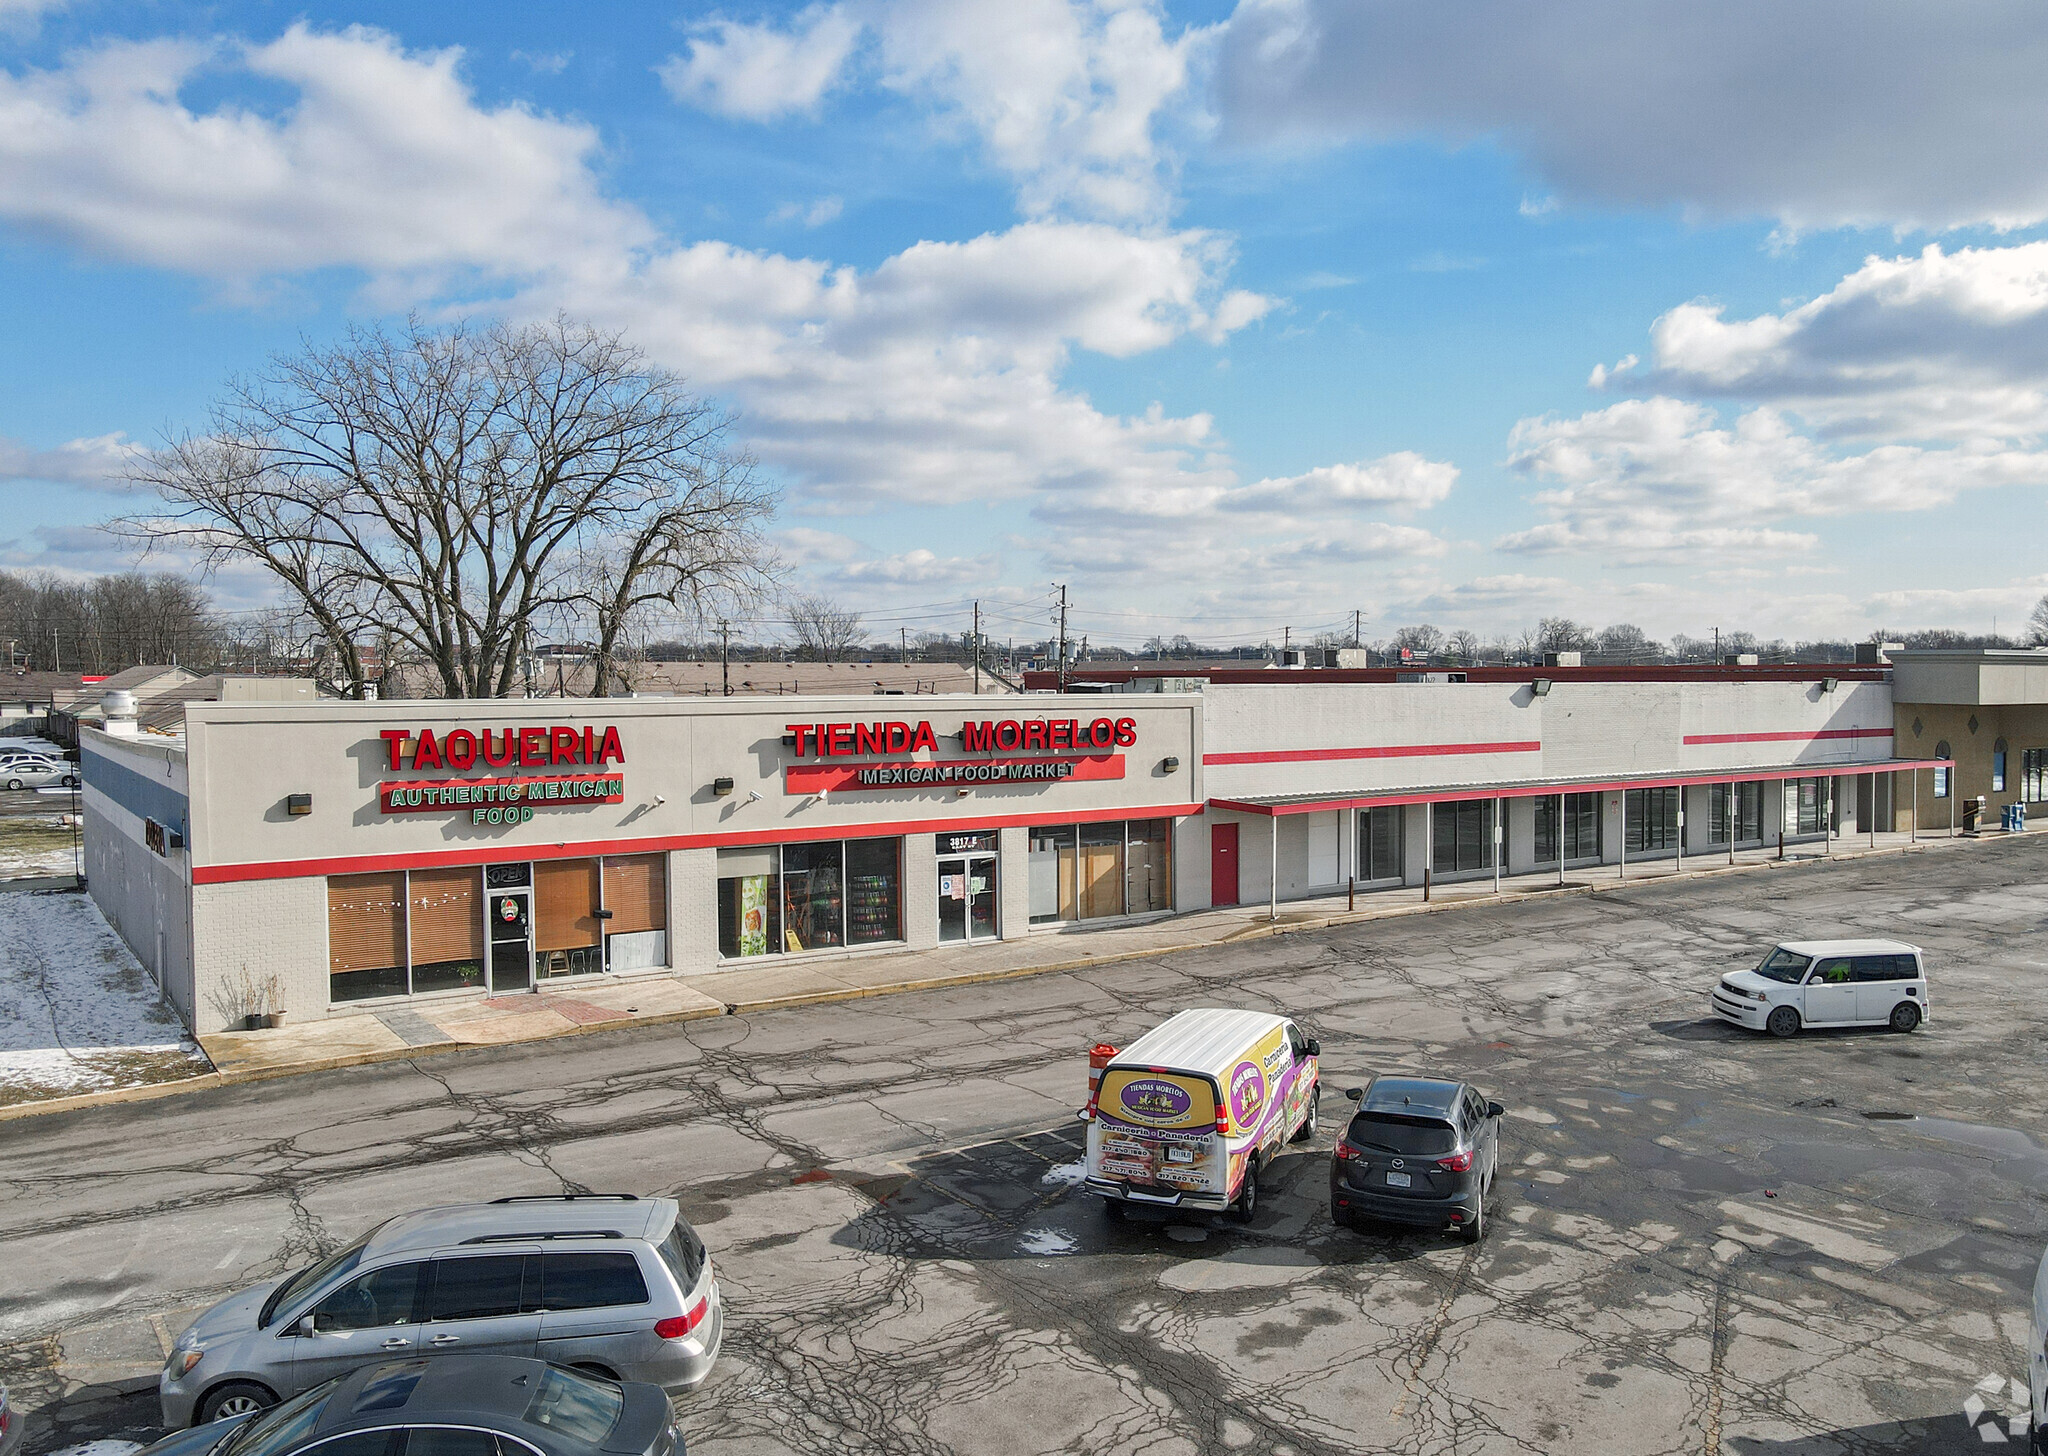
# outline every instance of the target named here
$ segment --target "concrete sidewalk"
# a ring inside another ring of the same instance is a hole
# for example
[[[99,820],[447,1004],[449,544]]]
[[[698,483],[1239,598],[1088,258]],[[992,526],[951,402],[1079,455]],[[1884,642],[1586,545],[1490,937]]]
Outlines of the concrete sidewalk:
[[[440,1053],[469,1047],[538,1041],[580,1034],[975,983],[1067,970],[1321,927],[1494,904],[1545,895],[1587,893],[1729,873],[1764,872],[1876,853],[1947,851],[2004,837],[1993,833],[1977,839],[1882,834],[1835,841],[1831,855],[1816,844],[1777,849],[1687,857],[1681,870],[1671,858],[1571,869],[1560,886],[1556,872],[1505,877],[1497,895],[1490,877],[1437,887],[1426,901],[1420,888],[1280,902],[1275,916],[1266,904],[1200,911],[1100,929],[1041,931],[1017,940],[923,950],[784,959],[705,975],[579,980],[532,994],[419,1001],[372,1011],[346,1012],[270,1030],[208,1034],[198,1039],[217,1071],[184,1081],[86,1094],[0,1109],[0,1120],[77,1107],[151,1098],[199,1088]]]

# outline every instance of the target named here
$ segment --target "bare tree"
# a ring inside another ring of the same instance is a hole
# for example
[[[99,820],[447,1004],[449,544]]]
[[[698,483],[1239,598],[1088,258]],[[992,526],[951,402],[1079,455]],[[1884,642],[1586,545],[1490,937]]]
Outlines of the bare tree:
[[[2048,644],[2048,595],[2044,595],[2034,608],[2028,620],[2027,644],[2036,646]],[[1873,640],[1887,640],[1881,637]]]
[[[1554,652],[1584,650],[1595,645],[1592,634],[1579,623],[1565,617],[1545,617],[1539,623],[1536,635],[1536,650],[1540,652]]]
[[[167,513],[115,523],[134,537],[194,546],[209,569],[242,560],[264,567],[329,642],[343,677],[359,695],[366,680],[358,639],[380,629],[428,667],[447,697],[511,696],[523,686],[526,651],[542,622],[580,617],[600,644],[616,643],[624,621],[652,601],[682,602],[725,586],[745,587],[767,557],[757,532],[774,499],[722,445],[729,418],[619,338],[560,317],[547,324],[430,330],[414,319],[400,335],[354,328],[340,345],[276,359],[267,375],[230,382],[204,436],[179,438],[143,458],[134,479],[158,492]]]
[[[1639,627],[1623,623],[1604,628],[1598,633],[1596,641],[1597,649],[1603,654],[1624,657],[1633,662],[1646,662],[1663,656],[1663,645],[1651,639]]]
[[[1428,655],[1441,650],[1445,642],[1444,633],[1429,623],[1399,629],[1393,636],[1389,645],[1396,654],[1405,649],[1418,655]]]
[[[861,617],[819,594],[800,594],[789,597],[786,604],[799,655],[812,660],[833,661],[849,654],[865,640]]]
[[[1446,641],[1447,650],[1455,660],[1464,665],[1471,665],[1476,661],[1481,651],[1481,640],[1477,634],[1469,630],[1460,630],[1450,634]]]

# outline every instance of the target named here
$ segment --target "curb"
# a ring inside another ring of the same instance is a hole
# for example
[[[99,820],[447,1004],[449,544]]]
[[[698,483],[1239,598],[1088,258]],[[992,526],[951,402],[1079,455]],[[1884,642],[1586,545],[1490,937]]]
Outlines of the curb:
[[[50,1114],[156,1100],[185,1093],[271,1081],[307,1073],[410,1060],[455,1052],[536,1045],[587,1034],[729,1016],[740,1016],[920,991],[933,991],[1080,970],[1334,927],[1475,908],[1492,908],[1563,895],[1593,895],[1722,874],[1796,869],[1869,857],[1923,853],[1932,841],[1785,860],[1761,860],[1677,873],[1653,871],[1647,878],[1514,891],[1378,909],[1340,912],[1287,923],[1255,922],[1216,940],[1086,955],[1076,959],[989,971],[972,971],[865,986],[848,986],[679,1011],[575,1025],[547,1036],[500,1043],[448,1041],[365,1052],[237,1072],[213,1072],[192,1078],[0,1107],[0,1124]]]
[[[618,1029],[714,1018],[731,1013],[727,1009],[704,1007],[674,1012],[628,1016],[599,1022],[576,1024],[548,1036],[500,1043],[453,1040],[342,1055],[283,1065],[224,1072],[216,1071],[178,1080],[0,1107],[0,1124],[48,1114],[150,1101],[174,1095],[271,1081],[302,1074],[402,1061],[460,1051],[525,1046]]]

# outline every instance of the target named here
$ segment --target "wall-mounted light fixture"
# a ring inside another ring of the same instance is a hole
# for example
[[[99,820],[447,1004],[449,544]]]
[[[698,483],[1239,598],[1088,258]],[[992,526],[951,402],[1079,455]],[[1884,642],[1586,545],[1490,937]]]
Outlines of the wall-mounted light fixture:
[[[1160,760],[1161,771],[1166,774],[1177,772],[1180,766],[1180,759],[1176,756],[1166,756]]]
[[[763,801],[764,796],[757,791],[750,790],[748,797],[748,803]]]
[[[1549,695],[1554,684],[1552,679],[1546,678],[1537,678],[1532,682],[1531,687],[1532,696],[1540,698]]]
[[[715,796],[730,796],[735,790],[735,780],[731,777],[719,777],[714,779],[711,787]]]
[[[1826,677],[1821,680],[1820,691],[1824,694],[1831,694],[1839,688],[1839,679],[1832,677]]]
[[[290,794],[287,799],[287,811],[289,816],[303,816],[310,815],[312,811],[312,795],[308,793]]]

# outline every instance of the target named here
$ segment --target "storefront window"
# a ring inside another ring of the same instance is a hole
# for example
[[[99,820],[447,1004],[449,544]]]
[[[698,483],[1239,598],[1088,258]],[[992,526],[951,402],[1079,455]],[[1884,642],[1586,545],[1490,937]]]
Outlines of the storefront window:
[[[327,883],[328,896],[331,999],[337,1002],[405,994],[408,988],[404,871],[330,877]]]
[[[1367,882],[1399,879],[1402,874],[1402,811],[1398,806],[1363,810],[1358,817],[1357,861],[1360,881]]]
[[[1737,843],[1759,840],[1762,836],[1761,825],[1762,784],[1752,782],[1735,784],[1719,784],[1710,786],[1710,812],[1709,843],[1725,847],[1729,841],[1730,799],[1733,795],[1734,836]]]
[[[410,871],[408,899],[412,968],[412,989],[415,993],[478,987],[484,982],[484,937],[480,870],[475,867],[455,867]]]
[[[1440,802],[1432,807],[1432,861],[1434,872],[1439,875],[1485,869],[1491,867],[1493,802],[1489,800]]]
[[[600,918],[601,877],[596,859],[571,859],[535,862],[533,947],[536,971],[541,979],[597,973],[603,969]]]
[[[2022,797],[2029,804],[2048,800],[2048,750],[2038,749],[2022,749]]]
[[[1600,855],[1600,795],[1593,793],[1563,795],[1563,854],[1567,861],[1598,859]],[[1558,796],[1542,795],[1534,803],[1534,856],[1539,864],[1552,864],[1560,857]]]
[[[781,891],[784,949],[792,953],[845,946],[844,848],[841,842],[783,846]]]
[[[1031,924],[1042,924],[1166,911],[1172,906],[1171,820],[1153,820],[1036,826],[1029,830],[1028,897]]]
[[[481,988],[529,990],[533,979],[666,966],[666,855],[655,854],[604,859],[574,859],[473,867],[445,867],[328,878],[331,1001],[335,1002]]]
[[[1821,833],[1823,824],[1823,780],[1817,777],[1793,780],[1788,783],[1785,819],[1790,831],[1797,834]]]
[[[1675,785],[1626,791],[1626,848],[1632,854],[1674,849],[1678,842],[1678,789]]]
[[[901,941],[901,839],[889,838],[719,850],[718,855],[719,949],[727,959]]]
[[[1126,913],[1133,914],[1164,912],[1172,907],[1170,838],[1171,820],[1130,821],[1127,828],[1126,875]]]
[[[610,916],[604,922],[607,970],[620,972],[660,968],[668,963],[666,924],[667,887],[665,854],[654,854],[605,858],[603,865],[603,903]]]

